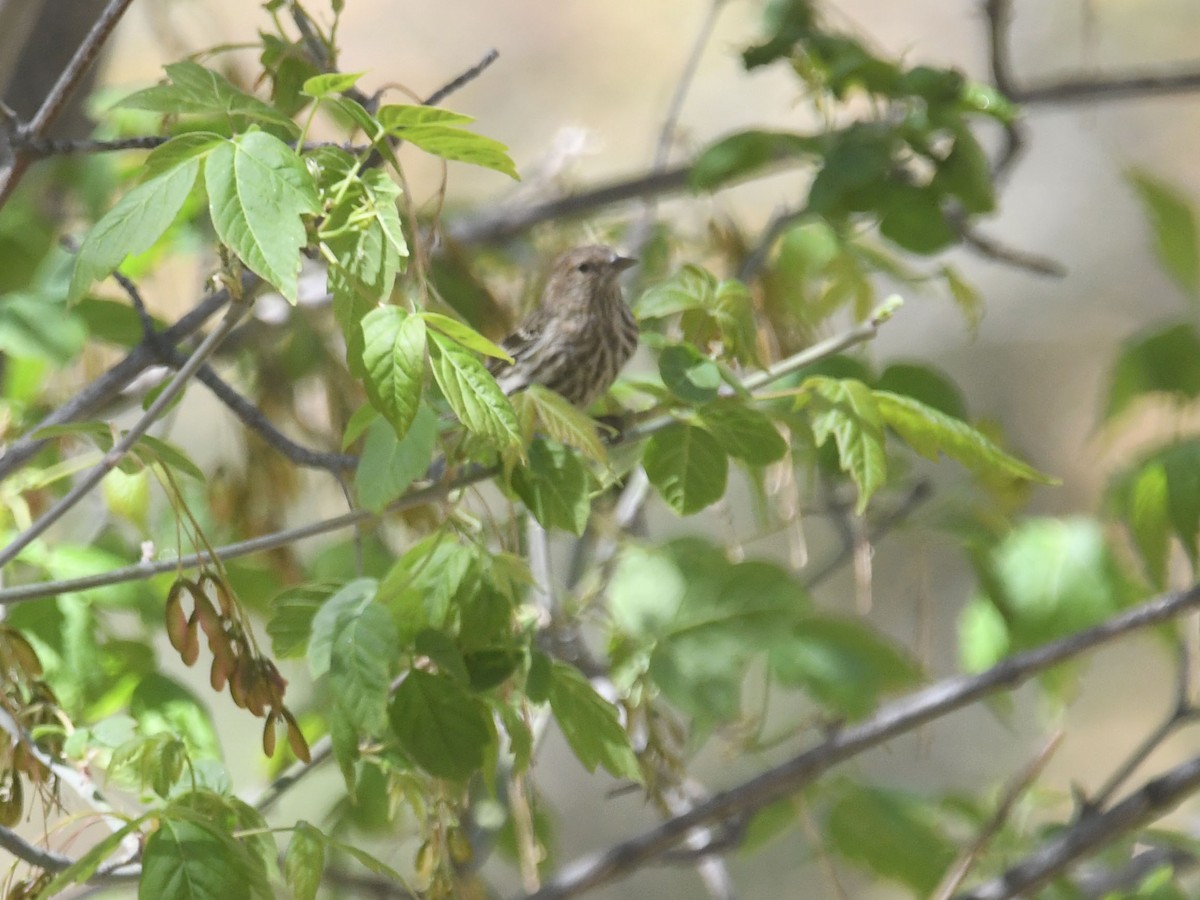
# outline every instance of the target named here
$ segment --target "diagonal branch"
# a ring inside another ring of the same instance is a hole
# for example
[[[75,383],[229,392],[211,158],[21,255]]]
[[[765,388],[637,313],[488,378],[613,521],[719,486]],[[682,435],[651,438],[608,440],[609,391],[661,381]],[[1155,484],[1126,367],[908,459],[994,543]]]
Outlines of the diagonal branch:
[[[100,463],[91,470],[48,510],[0,552],[0,568],[12,562],[18,554],[56,522],[97,486],[109,472],[117,466],[137,442],[181,392],[195,373],[234,327],[245,311],[243,303],[239,301],[230,307],[221,322],[204,340],[174,377],[139,419],[113,447],[105,454]]]
[[[56,119],[88,70],[94,62],[100,50],[133,0],[110,0],[60,76],[58,80],[30,122],[19,131],[22,137],[42,138]],[[31,160],[29,155],[17,149],[9,168],[0,174],[0,209],[4,206],[22,178]]]
[[[759,810],[780,798],[797,792],[834,766],[876,746],[1001,691],[1010,690],[1051,667],[1132,632],[1165,622],[1200,605],[1200,584],[1183,591],[1160,595],[1095,627],[1007,659],[976,676],[953,676],[883,707],[869,720],[847,727],[803,753],[697,805],[693,809],[635,837],[564,866],[558,875],[523,900],[562,900],[611,882],[663,857],[693,830]],[[1130,829],[1178,802],[1185,792],[1200,786],[1200,760],[1196,760],[1149,784],[1143,792],[1112,811],[1131,804],[1122,821]],[[985,894],[976,900],[1010,894]],[[1115,833],[1105,830],[1109,840]]]

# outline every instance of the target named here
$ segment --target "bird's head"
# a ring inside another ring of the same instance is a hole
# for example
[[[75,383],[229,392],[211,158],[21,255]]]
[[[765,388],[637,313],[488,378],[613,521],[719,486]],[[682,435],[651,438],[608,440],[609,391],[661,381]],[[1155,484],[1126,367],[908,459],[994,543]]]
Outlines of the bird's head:
[[[617,280],[621,272],[635,264],[636,260],[619,254],[610,247],[598,245],[586,245],[567,251],[556,260],[543,295],[543,304],[559,310],[568,308],[583,311],[600,304],[622,301]]]

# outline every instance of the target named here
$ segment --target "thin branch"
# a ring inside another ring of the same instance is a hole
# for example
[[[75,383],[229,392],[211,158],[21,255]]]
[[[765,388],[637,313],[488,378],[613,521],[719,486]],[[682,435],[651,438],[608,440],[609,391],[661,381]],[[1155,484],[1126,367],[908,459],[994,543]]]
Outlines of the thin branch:
[[[1008,869],[1003,875],[959,896],[959,900],[1001,900],[1018,896],[1027,896],[1069,870],[1075,863],[1117,839],[1151,823],[1172,810],[1200,787],[1200,757],[1196,757],[1143,784],[1141,789],[1104,813],[1089,814],[1045,843],[1019,864]]]
[[[274,807],[285,794],[309,773],[332,757],[332,741],[328,735],[318,740],[310,749],[310,758],[308,762],[298,761],[274,779],[252,804],[257,811],[264,814]]]
[[[144,370],[156,361],[157,355],[147,341],[144,340],[123,359],[69,400],[59,406],[44,418],[23,437],[11,443],[0,458],[0,480],[10,477],[46,445],[47,440],[31,437],[40,430],[51,426],[84,419],[109,402]],[[182,317],[162,334],[162,338],[173,345],[196,332],[213,315],[230,300],[228,292],[223,290],[206,297],[193,309]],[[247,276],[243,281],[243,291],[249,291],[257,281],[257,276]]]
[[[1064,277],[1067,273],[1065,267],[1056,260],[1037,254],[1005,246],[995,239],[984,236],[961,219],[958,223],[958,233],[964,244],[986,258],[1012,267],[1040,275],[1059,278]]]
[[[489,216],[461,223],[449,229],[449,237],[456,242],[467,245],[485,245],[501,243],[542,223],[585,216],[605,207],[658,194],[674,193],[687,189],[692,166],[686,165],[660,172],[654,172],[616,181],[572,195],[533,206],[518,206],[501,209]]]
[[[43,137],[50,126],[56,119],[90,67],[104,44],[130,4],[133,0],[110,0],[70,60],[52,89],[28,124],[20,130],[22,136],[38,138]],[[0,175],[0,209],[4,206],[22,178],[30,162],[30,156],[14,148],[15,153],[10,167]]]
[[[476,79],[486,71],[499,57],[499,52],[493,48],[488,51],[480,61],[435,91],[422,101],[423,105],[430,106],[435,105]]]
[[[181,392],[194,374],[234,327],[245,311],[242,303],[238,302],[229,309],[219,325],[210,333],[140,418],[104,456],[100,463],[78,482],[47,511],[0,552],[0,568],[12,562],[16,556],[95,488],[112,469],[116,467],[130,450]]]
[[[203,384],[251,430],[255,432],[268,444],[298,466],[320,469],[336,473],[354,468],[358,462],[358,456],[339,453],[318,451],[298,444],[275,427],[257,406],[237,392],[206,363],[196,373],[197,380]],[[187,357],[158,331],[148,313],[137,286],[120,272],[114,272],[113,276],[125,291],[142,321],[144,340],[152,347],[160,362],[177,370],[186,363]]]
[[[1045,768],[1065,737],[1065,731],[1059,729],[1030,762],[1016,776],[1006,788],[994,813],[972,843],[952,866],[933,895],[933,900],[948,900],[966,878],[972,866],[1009,817],[1018,799],[1026,793]]]
[[[1087,101],[1095,102],[1194,92],[1200,88],[1200,71],[1190,69],[1171,73],[1140,74],[1102,78],[1069,79],[1023,88],[1018,88],[1006,93],[1015,101],[1027,105],[1041,104],[1045,105]]]
[[[564,866],[559,875],[525,900],[562,900],[612,881],[654,861],[683,840],[693,829],[758,810],[782,797],[796,793],[832,767],[872,748],[1003,690],[1009,690],[1056,665],[1134,631],[1162,623],[1200,605],[1200,584],[1186,590],[1160,595],[1093,628],[1009,658],[978,675],[951,677],[885,706],[868,720],[846,727],[818,745],[736,787],[717,794],[691,810],[637,836]],[[1146,800],[1169,795],[1176,803],[1180,796],[1170,793],[1180,779],[1169,776],[1147,793]],[[1187,774],[1188,783],[1200,784],[1200,762],[1193,762]]]
[[[31,865],[47,871],[56,872],[66,869],[75,862],[71,857],[41,848],[30,843],[13,831],[6,827],[0,826],[0,846],[18,858]]]
[[[147,578],[162,573],[193,568],[212,562],[214,557],[224,560],[285,546],[301,539],[336,531],[370,521],[377,521],[379,517],[363,509],[346,514],[217,548],[212,554],[206,551],[159,562],[145,562],[91,576],[0,588],[0,606],[68,592],[80,591]],[[743,386],[751,393],[797,370],[874,337],[884,318],[877,316],[834,337],[806,349],[776,364],[766,371],[753,374],[744,379]],[[474,467],[448,483],[441,483],[417,489],[394,501],[385,508],[384,514],[439,501],[452,491],[481,481],[495,474],[495,468]],[[624,432],[613,442],[613,446],[623,446],[648,437],[673,423],[675,419],[667,414],[642,423]]]

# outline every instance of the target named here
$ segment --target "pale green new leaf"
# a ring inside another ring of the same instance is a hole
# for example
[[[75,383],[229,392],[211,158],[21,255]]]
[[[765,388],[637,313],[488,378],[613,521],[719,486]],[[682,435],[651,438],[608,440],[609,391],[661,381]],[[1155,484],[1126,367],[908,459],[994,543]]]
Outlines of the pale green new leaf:
[[[884,424],[871,391],[866,385],[855,379],[835,379],[821,376],[807,379],[803,386],[811,392],[810,421],[817,444],[822,445],[832,435],[836,442],[841,468],[848,473],[858,488],[859,496],[856,512],[861,515],[875,491],[885,483],[887,471],[884,443]]]
[[[643,457],[643,465],[650,481],[674,510],[681,515],[690,515],[717,501],[724,495],[728,471],[728,459],[715,438],[702,428],[681,423],[675,423],[656,434],[647,444]]]
[[[556,661],[552,665],[549,689],[549,701],[556,720],[576,756],[588,771],[594,771],[599,764],[615,776],[641,782],[642,778],[639,765],[630,745],[629,737],[621,726],[615,707],[597,693],[588,681],[574,668]]]
[[[394,105],[382,107],[377,116],[387,133],[413,144],[430,153],[448,160],[460,161],[492,169],[519,180],[519,176],[505,146],[494,140],[459,127],[472,121],[470,117],[433,107]]]
[[[467,348],[511,364],[514,360],[507,352],[466,324],[441,314],[430,312],[421,312],[421,317],[431,326]]]
[[[1137,169],[1127,175],[1138,194],[1154,233],[1156,252],[1165,270],[1184,291],[1193,297],[1200,295],[1200,233],[1192,207],[1178,190]]]
[[[297,298],[297,281],[301,261],[300,252],[307,242],[302,215],[316,215],[320,208],[315,182],[300,157],[282,141],[264,132],[252,131],[222,144],[211,152],[205,167],[211,217],[219,239],[251,269],[275,287],[294,304]]]
[[[295,900],[314,900],[324,871],[326,851],[324,834],[307,822],[302,820],[296,823],[284,860],[284,872],[287,884]]]
[[[483,365],[471,352],[450,338],[436,331],[429,331],[429,353],[433,374],[447,401],[458,417],[471,432],[491,439],[501,447],[511,447],[520,445],[520,430],[512,405]]]
[[[607,460],[607,451],[598,434],[596,420],[568,402],[562,395],[534,383],[513,398],[514,405],[531,405],[540,431],[557,442],[577,449],[593,460],[604,464]]]
[[[73,302],[81,298],[94,281],[108,275],[129,255],[142,253],[150,248],[173,222],[195,184],[200,168],[199,159],[189,158],[175,168],[168,170],[133,188],[91,229],[80,247],[68,294],[69,301]]]
[[[908,445],[927,458],[936,459],[939,451],[977,473],[995,473],[1043,484],[1054,484],[1055,480],[1003,451],[982,434],[963,421],[934,409],[910,397],[883,391],[874,391],[873,395],[878,412],[886,424],[894,429]]]
[[[380,604],[372,602],[339,618],[332,635],[329,676],[334,701],[342,710],[348,722],[357,729],[372,735],[381,735],[386,727],[386,711],[390,682],[389,663],[397,645],[396,628],[390,612]]]
[[[369,426],[358,466],[355,473],[355,489],[361,506],[374,512],[380,512],[406,491],[413,481],[425,475],[431,463],[436,443],[438,424],[436,415],[426,406],[422,405],[403,439],[397,439],[394,429],[383,420],[377,419]]]
[[[403,439],[417,413],[424,385],[426,336],[425,321],[419,316],[409,314],[395,306],[384,306],[372,310],[362,320],[363,349],[362,357],[366,375],[364,385],[372,405],[385,417],[395,430],[397,438]]]
[[[560,528],[578,536],[583,533],[590,511],[590,479],[581,461],[571,450],[559,444],[537,439],[528,448],[528,463],[515,469],[512,475],[512,487],[538,522],[546,528]]]
[[[121,100],[118,105],[127,108],[142,109],[176,116],[190,114],[226,117],[234,131],[240,124],[239,119],[257,120],[283,129],[292,135],[299,135],[299,127],[288,117],[270,105],[236,87],[221,74],[191,61],[185,61],[165,66],[171,84],[157,85],[137,92]]]
[[[752,465],[767,465],[783,457],[788,449],[788,445],[772,422],[766,415],[736,399],[730,398],[720,398],[696,409],[700,422],[716,439],[723,451],[732,457],[743,460]]]

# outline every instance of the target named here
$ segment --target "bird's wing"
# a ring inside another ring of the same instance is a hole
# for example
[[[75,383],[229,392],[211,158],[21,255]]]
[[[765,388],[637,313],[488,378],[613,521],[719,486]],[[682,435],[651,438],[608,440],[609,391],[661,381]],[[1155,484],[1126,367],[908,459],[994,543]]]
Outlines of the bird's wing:
[[[501,346],[518,364],[536,342],[544,330],[546,315],[544,309],[539,307],[529,314],[508,337],[501,342]],[[497,358],[489,357],[485,364],[494,376],[508,368],[509,364]]]

